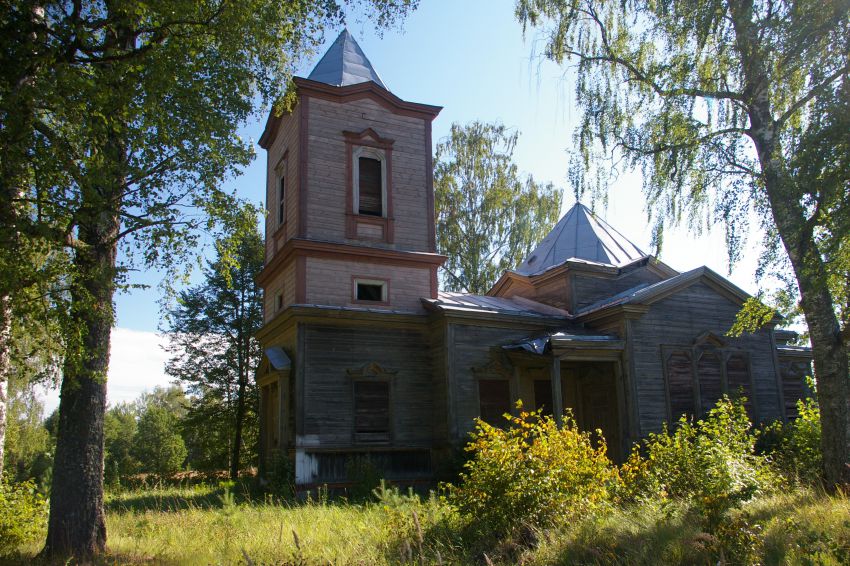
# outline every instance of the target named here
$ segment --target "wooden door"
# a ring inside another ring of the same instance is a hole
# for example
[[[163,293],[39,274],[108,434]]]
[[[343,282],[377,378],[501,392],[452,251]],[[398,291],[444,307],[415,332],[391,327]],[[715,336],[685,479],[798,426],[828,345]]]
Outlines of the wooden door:
[[[578,417],[579,421],[579,426],[582,430],[595,432],[597,429],[601,430],[607,444],[608,457],[617,462],[621,461],[620,448],[621,442],[616,385],[612,364],[599,364],[582,366],[579,370],[579,396],[580,408]]]

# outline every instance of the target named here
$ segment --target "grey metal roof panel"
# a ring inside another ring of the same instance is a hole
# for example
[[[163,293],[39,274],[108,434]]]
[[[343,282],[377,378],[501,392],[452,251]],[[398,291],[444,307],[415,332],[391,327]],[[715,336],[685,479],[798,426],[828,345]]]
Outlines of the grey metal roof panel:
[[[346,28],[340,34],[311,72],[308,79],[335,86],[345,86],[373,81],[383,88],[389,90],[387,88],[354,38]]]
[[[532,275],[561,264],[568,260],[582,260],[599,264],[620,267],[646,257],[646,254],[619,232],[602,219],[593,214],[586,206],[577,202],[559,221],[556,225],[537,247],[516,270],[519,274]]]
[[[275,370],[289,369],[291,366],[291,360],[282,348],[278,346],[266,348],[264,352],[270,363]]]
[[[583,333],[579,328],[572,328],[569,332],[559,331],[548,335],[524,339],[518,342],[501,346],[506,350],[522,350],[539,355],[545,353],[548,347],[550,348],[553,343],[560,346],[571,346],[581,348],[596,348],[609,346],[622,349],[623,342],[617,335]]]
[[[437,299],[422,299],[427,303],[440,310],[449,311],[459,311],[508,314],[528,316],[553,317],[567,317],[568,313],[560,309],[531,300],[517,297],[511,298],[487,296],[452,292],[440,292]]]

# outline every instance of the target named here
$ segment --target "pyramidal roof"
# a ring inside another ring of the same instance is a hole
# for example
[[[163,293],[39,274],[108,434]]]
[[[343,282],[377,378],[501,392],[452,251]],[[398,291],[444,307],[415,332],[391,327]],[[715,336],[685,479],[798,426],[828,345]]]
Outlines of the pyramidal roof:
[[[372,66],[370,62],[354,38],[347,29],[343,30],[309,75],[308,79],[335,86],[345,86],[373,81],[383,88],[388,90]]]
[[[580,260],[620,267],[648,256],[643,251],[603,220],[592,213],[586,206],[577,202],[561,219],[537,247],[516,270],[519,274],[530,275],[538,273],[571,259]]]

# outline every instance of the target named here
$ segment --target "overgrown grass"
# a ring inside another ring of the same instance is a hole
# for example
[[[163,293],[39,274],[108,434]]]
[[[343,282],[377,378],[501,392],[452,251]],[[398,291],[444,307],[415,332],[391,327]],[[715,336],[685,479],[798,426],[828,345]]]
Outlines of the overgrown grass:
[[[488,559],[495,565],[614,564],[630,565],[669,564],[850,564],[850,500],[845,496],[829,496],[802,488],[787,494],[758,498],[728,512],[714,533],[705,532],[697,512],[684,503],[654,501],[624,507],[606,506],[571,522],[517,536],[486,546],[464,534],[474,530],[437,498],[421,501],[388,491],[381,501],[360,505],[337,502],[313,502],[290,504],[253,499],[247,487],[236,485],[232,489],[203,485],[166,487],[108,495],[107,514],[110,554],[102,559],[102,564],[248,564],[306,565],[321,564],[486,564]],[[20,549],[19,555],[7,559],[7,563],[30,563],[41,547],[33,543]]]

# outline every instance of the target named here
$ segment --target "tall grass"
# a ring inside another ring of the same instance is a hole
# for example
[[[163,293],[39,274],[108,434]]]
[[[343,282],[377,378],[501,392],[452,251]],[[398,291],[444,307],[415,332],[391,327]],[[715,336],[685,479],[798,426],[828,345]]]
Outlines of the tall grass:
[[[226,484],[153,488],[110,494],[106,503],[110,554],[102,559],[102,564],[224,564],[327,565],[453,564],[536,565],[609,564],[632,565],[669,564],[850,564],[850,500],[845,496],[829,496],[810,490],[796,490],[786,494],[757,498],[729,512],[713,535],[704,531],[696,512],[685,503],[651,501],[635,505],[603,507],[568,523],[561,522],[548,529],[535,531],[531,542],[506,540],[485,549],[464,534],[470,530],[439,498],[422,501],[387,490],[380,500],[362,505],[319,501],[294,504],[251,498],[248,489]],[[41,546],[33,544],[21,548],[19,554],[6,559],[6,563],[31,563]]]

